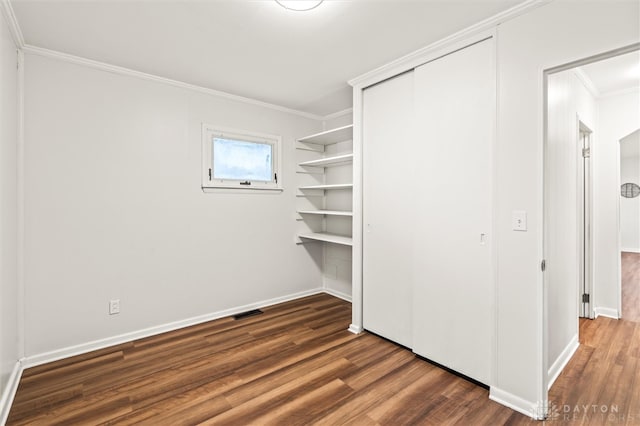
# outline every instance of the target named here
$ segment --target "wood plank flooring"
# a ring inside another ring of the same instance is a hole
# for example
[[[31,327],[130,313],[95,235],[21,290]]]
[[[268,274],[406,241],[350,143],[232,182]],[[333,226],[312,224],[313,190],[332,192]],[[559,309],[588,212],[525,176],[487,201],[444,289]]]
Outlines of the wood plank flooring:
[[[621,258],[622,268],[622,317],[627,320],[640,322],[640,253],[622,252]]]
[[[350,304],[327,295],[317,295],[263,309],[264,314],[239,320],[226,318],[136,341],[29,369],[24,372],[9,418],[8,425],[99,425],[193,425],[197,424],[246,425],[449,425],[536,425],[540,423],[489,400],[487,391],[418,358],[409,351],[368,333],[354,335],[345,330],[350,322]],[[602,318],[580,321],[580,347],[550,391],[550,400],[554,405],[549,424],[640,425],[640,322]],[[637,276],[625,274],[625,281]]]
[[[636,322],[599,317],[595,320],[580,319],[580,347],[551,389],[549,395],[549,400],[553,408],[552,420],[569,424],[592,425],[640,425],[640,323]]]
[[[409,351],[368,333],[353,335],[346,330],[350,321],[350,304],[327,295],[318,295],[263,309],[264,314],[239,320],[226,318],[25,370],[9,418],[9,425],[132,424],[167,425],[194,424],[258,425],[357,424],[369,425],[430,424],[501,424],[527,418],[489,400],[487,391],[417,358]]]
[[[580,318],[580,346],[549,392],[549,400],[553,408],[550,420],[559,423],[582,425],[640,425],[640,254],[632,253],[622,253],[622,267],[623,319],[619,320],[602,317],[592,320]]]

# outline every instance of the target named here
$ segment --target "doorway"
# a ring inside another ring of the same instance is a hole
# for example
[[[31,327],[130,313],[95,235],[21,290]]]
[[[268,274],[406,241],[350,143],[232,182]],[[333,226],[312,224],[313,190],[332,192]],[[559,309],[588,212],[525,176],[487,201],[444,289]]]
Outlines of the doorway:
[[[621,260],[621,319],[640,323],[640,128],[621,139],[619,143],[620,155],[620,222]]]
[[[545,114],[544,169],[544,241],[543,248],[546,269],[544,273],[545,329],[545,356],[548,390],[579,346],[579,321],[600,316],[620,318],[620,251],[619,214],[618,139],[638,128],[637,106],[639,79],[638,73],[633,74],[626,67],[640,61],[640,43],[545,71],[546,108]],[[632,87],[615,86],[617,80]],[[634,95],[636,104],[627,100]]]
[[[579,156],[579,222],[580,226],[578,234],[579,236],[579,260],[580,264],[579,273],[579,298],[578,302],[579,306],[579,316],[585,318],[594,318],[591,300],[592,296],[592,282],[593,278],[592,269],[592,203],[591,140],[593,131],[584,123],[579,120],[578,140]]]

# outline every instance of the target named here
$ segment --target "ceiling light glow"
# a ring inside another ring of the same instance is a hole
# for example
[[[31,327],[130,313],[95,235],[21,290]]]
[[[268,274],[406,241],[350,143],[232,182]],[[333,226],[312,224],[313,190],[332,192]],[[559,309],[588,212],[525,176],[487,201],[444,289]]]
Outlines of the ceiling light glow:
[[[315,8],[319,6],[324,0],[276,0],[276,2],[286,9],[297,11],[307,11]]]

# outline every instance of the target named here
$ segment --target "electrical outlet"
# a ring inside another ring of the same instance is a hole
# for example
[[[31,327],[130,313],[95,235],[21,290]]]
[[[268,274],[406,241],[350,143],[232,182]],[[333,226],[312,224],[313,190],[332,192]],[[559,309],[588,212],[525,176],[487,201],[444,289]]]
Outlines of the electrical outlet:
[[[110,300],[109,305],[109,313],[110,315],[119,314],[120,312],[120,300],[118,299],[113,299],[115,300]]]
[[[512,229],[515,231],[527,231],[527,216],[526,211],[512,211]]]

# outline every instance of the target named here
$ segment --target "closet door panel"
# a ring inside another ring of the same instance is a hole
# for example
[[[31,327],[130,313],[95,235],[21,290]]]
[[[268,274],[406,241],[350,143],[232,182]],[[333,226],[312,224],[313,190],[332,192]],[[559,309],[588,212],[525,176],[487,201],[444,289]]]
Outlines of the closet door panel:
[[[495,73],[492,41],[483,41],[415,69],[415,112],[417,139],[413,156],[420,159],[422,170],[419,174],[421,185],[415,204],[414,279],[413,302],[413,348],[416,353],[486,384],[489,384],[493,338],[493,301],[494,295],[492,271],[492,142],[494,138],[495,96]]]
[[[413,208],[413,190],[414,174],[411,166],[413,157],[412,148],[414,138],[413,127],[413,73],[410,72],[386,81],[365,90],[363,96],[363,301],[363,324],[366,329],[408,347],[412,346],[411,317],[412,268]]]

